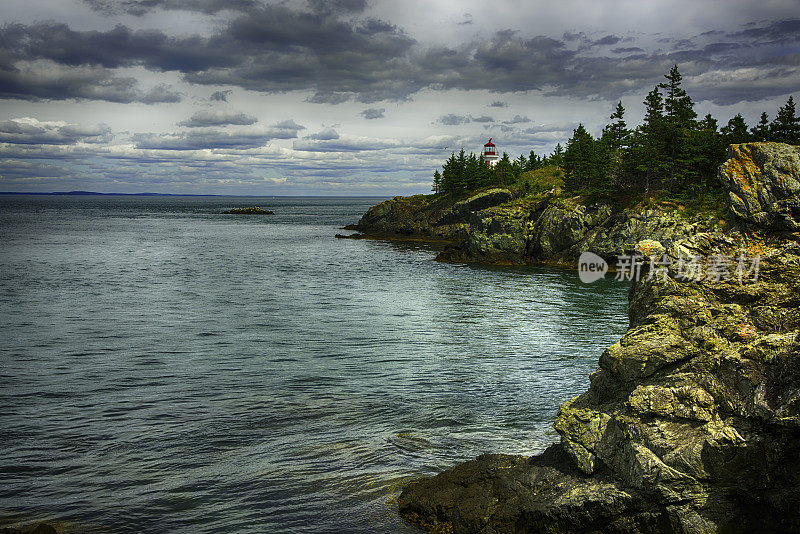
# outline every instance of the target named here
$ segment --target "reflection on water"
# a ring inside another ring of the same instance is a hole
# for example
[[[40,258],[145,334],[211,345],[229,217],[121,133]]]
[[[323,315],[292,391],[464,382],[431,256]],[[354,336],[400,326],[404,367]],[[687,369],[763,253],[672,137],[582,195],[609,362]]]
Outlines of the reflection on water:
[[[611,280],[582,286],[574,272],[539,268],[483,267],[434,263],[435,250],[427,245],[331,238],[340,226],[356,220],[376,199],[249,199],[177,197],[0,197],[0,333],[4,342],[0,350],[0,448],[0,515],[64,519],[74,531],[157,532],[414,532],[397,518],[395,498],[403,483],[487,451],[533,454],[556,439],[551,424],[560,403],[584,390],[601,351],[621,335],[627,325],[625,287]],[[221,216],[222,209],[253,204],[275,210],[275,217]]]

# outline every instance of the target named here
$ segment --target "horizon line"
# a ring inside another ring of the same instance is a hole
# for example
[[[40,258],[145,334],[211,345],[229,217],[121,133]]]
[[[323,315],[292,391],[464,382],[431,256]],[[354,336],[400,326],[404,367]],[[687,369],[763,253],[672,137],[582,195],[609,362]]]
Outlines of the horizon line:
[[[322,195],[300,194],[296,195],[274,194],[222,194],[174,193],[159,193],[149,192],[129,193],[109,192],[111,193],[88,191],[63,191],[41,192],[9,191],[0,191],[0,195],[13,195],[68,196],[177,196],[204,197],[252,197],[256,198],[267,197],[280,197],[284,198],[301,197],[321,197],[344,198],[382,198],[385,196],[397,196],[395,195]]]

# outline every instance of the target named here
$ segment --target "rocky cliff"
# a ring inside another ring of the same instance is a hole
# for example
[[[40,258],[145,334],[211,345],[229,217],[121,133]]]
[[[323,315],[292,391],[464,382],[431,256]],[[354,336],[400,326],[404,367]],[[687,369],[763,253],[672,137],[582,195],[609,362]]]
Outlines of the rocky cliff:
[[[455,203],[450,199],[419,195],[411,197],[396,197],[370,208],[357,224],[348,228],[362,232],[359,236],[395,239],[417,239],[437,241],[448,245],[437,259],[444,261],[524,264],[529,263],[573,264],[584,251],[591,251],[612,262],[618,255],[634,253],[636,243],[644,239],[654,239],[668,247],[700,232],[715,231],[719,222],[715,217],[688,216],[677,206],[667,203],[649,207],[618,208],[608,203],[583,204],[576,198],[548,197],[541,199],[517,199],[506,189],[492,189]]]
[[[534,458],[488,454],[405,488],[399,500],[399,512],[410,522],[435,532],[800,532],[800,235],[797,231],[800,220],[800,147],[758,143],[733,146],[718,174],[727,191],[733,227],[727,234],[698,227],[669,234],[673,240],[663,243],[670,265],[657,275],[634,283],[629,294],[630,328],[621,340],[602,353],[588,391],[562,405],[554,425],[562,440]],[[701,273],[684,271],[686,255],[702,256],[706,270]],[[603,212],[588,210],[600,221]],[[543,230],[547,220],[535,219]],[[643,236],[657,241],[659,233]]]

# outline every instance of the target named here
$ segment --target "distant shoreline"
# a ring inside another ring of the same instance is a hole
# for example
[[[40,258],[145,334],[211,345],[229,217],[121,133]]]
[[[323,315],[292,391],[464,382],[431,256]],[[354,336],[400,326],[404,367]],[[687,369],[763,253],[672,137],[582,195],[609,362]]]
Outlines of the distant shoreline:
[[[0,195],[22,195],[45,196],[133,196],[156,197],[245,197],[262,198],[266,197],[281,198],[376,198],[384,199],[389,198],[392,195],[367,195],[363,196],[359,195],[273,195],[269,194],[261,195],[210,194],[155,193],[144,192],[142,193],[106,193],[86,191],[52,192],[17,192],[1,191]]]

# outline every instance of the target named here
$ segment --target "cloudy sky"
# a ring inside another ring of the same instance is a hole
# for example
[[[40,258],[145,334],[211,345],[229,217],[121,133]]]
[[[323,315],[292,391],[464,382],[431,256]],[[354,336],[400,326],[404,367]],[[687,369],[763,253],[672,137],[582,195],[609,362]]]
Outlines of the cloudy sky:
[[[432,173],[453,150],[478,151],[489,136],[513,157],[531,150],[544,154],[568,138],[579,121],[598,134],[617,100],[623,100],[629,124],[641,121],[643,97],[677,63],[701,115],[710,112],[723,123],[740,111],[752,125],[763,110],[772,116],[791,94],[800,98],[800,2],[796,0],[584,0],[544,1],[330,0],[2,0],[0,36],[0,191],[53,191],[150,192],[226,194],[396,195],[429,191]]]

